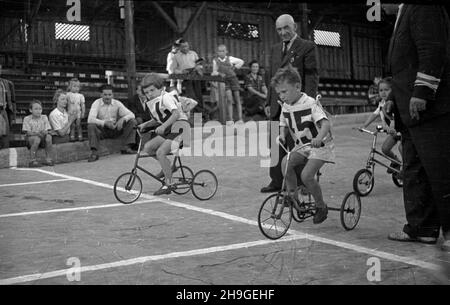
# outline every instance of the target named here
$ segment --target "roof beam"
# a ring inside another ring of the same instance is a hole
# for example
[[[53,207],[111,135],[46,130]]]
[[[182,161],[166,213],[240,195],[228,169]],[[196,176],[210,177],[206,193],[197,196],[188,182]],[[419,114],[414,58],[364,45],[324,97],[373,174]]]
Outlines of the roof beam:
[[[180,31],[177,24],[176,23],[164,10],[157,2],[153,1],[150,2],[161,15],[172,29],[178,34],[180,33]]]

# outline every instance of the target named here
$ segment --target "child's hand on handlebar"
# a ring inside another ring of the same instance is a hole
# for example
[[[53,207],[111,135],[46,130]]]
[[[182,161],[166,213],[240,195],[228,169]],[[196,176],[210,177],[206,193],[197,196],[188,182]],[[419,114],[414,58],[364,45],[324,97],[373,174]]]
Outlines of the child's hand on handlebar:
[[[394,135],[396,134],[396,130],[393,128],[389,126],[385,126],[387,127],[385,129],[387,134]]]
[[[311,147],[316,148],[318,148],[323,146],[323,144],[322,140],[316,139],[318,138],[313,138],[311,141]]]
[[[286,141],[285,137],[284,137],[280,135],[276,138],[276,143],[280,145],[280,144],[284,146],[286,142]]]

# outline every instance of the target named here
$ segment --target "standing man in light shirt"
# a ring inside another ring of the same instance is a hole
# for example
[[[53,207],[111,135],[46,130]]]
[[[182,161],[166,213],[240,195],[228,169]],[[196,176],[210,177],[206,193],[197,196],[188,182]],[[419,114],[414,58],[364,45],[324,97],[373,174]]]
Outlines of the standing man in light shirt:
[[[93,162],[99,159],[98,153],[99,141],[103,138],[115,138],[121,135],[123,142],[122,154],[132,154],[136,153],[131,147],[135,144],[136,138],[136,133],[135,128],[136,124],[135,115],[120,102],[120,101],[113,98],[113,87],[110,85],[106,85],[101,88],[101,98],[94,101],[91,107],[88,118],[88,133],[89,143],[91,150],[91,155],[88,160],[88,162]]]
[[[179,51],[173,55],[172,66],[170,70],[175,74],[183,74],[195,77],[200,75],[203,73],[201,72],[202,66],[198,63],[202,60],[195,51],[191,50],[188,42],[182,39],[179,39],[175,42],[179,43]],[[197,80],[183,80],[183,83],[185,86],[186,91],[184,95],[187,97],[191,98],[198,102],[195,112],[203,112],[204,108],[203,101],[201,81]]]

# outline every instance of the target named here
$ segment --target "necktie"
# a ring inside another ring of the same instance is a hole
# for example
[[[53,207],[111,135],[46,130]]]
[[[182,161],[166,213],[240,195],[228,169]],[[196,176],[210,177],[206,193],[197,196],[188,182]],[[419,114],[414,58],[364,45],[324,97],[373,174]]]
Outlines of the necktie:
[[[289,41],[283,41],[283,49],[282,53],[283,59],[286,55],[288,50],[288,44],[291,42]]]

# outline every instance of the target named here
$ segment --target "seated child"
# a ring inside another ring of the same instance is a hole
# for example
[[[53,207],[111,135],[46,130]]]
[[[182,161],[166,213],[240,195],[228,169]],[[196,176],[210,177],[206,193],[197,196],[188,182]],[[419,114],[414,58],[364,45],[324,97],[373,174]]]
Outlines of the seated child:
[[[29,147],[30,151],[30,160],[29,167],[39,167],[40,165],[36,158],[36,153],[39,147],[45,148],[46,152],[46,159],[44,164],[52,167],[53,163],[51,156],[52,152],[52,137],[50,133],[52,129],[50,125],[49,121],[46,115],[42,115],[42,106],[41,102],[37,100],[33,100],[30,104],[30,108],[31,115],[26,116],[23,121],[22,131],[26,133],[27,146]]]
[[[233,124],[233,96],[237,109],[238,119],[237,123],[243,123],[242,112],[242,107],[240,99],[240,85],[234,69],[240,69],[245,62],[241,59],[227,55],[228,51],[225,45],[219,45],[217,49],[217,57],[213,59],[213,71],[210,75],[220,75],[225,78],[225,93],[227,101],[227,108],[228,118],[227,125]]]
[[[392,149],[401,138],[401,135],[392,127],[394,123],[393,117],[386,113],[385,104],[391,91],[391,78],[389,77],[381,80],[378,84],[378,89],[379,95],[381,99],[379,103],[378,108],[371,114],[362,127],[365,128],[371,124],[378,116],[380,116],[383,129],[387,131],[388,135],[384,142],[382,146],[382,152],[391,158],[396,160],[400,162],[399,158],[392,152]],[[393,168],[399,169],[401,166],[393,162],[389,165]],[[401,142],[398,149],[401,155]],[[386,172],[391,173],[393,172],[390,168]]]
[[[78,141],[83,141],[82,133],[81,120],[85,115],[85,99],[83,94],[79,93],[80,89],[80,80],[74,78],[69,81],[69,84],[67,90],[68,110],[67,108],[68,113],[76,116],[76,120],[72,125],[70,129],[70,141],[75,141],[75,130],[77,130],[78,136]]]
[[[148,100],[147,105],[152,115],[153,119],[139,125],[140,129],[156,127],[155,132],[157,134],[144,145],[143,152],[153,156],[158,160],[162,168],[165,178],[165,184],[153,194],[156,195],[170,194],[174,187],[172,184],[172,171],[170,162],[166,155],[172,152],[173,147],[178,147],[182,139],[182,132],[172,132],[171,127],[176,121],[187,120],[186,116],[180,109],[176,99],[172,94],[167,93],[164,89],[164,80],[158,75],[154,73],[150,73],[144,77],[141,83],[142,90]]]
[[[284,69],[280,69],[271,80],[271,84],[275,89],[281,101],[283,102],[280,117],[280,141],[284,142],[289,131],[295,144],[295,146],[290,155],[290,158],[286,173],[284,173],[286,168],[287,156],[282,159],[282,171],[286,176],[286,185],[288,192],[296,198],[297,179],[295,168],[299,166],[304,166],[301,175],[302,182],[315,199],[316,211],[312,223],[317,224],[322,222],[327,218],[328,210],[327,206],[324,202],[320,186],[315,177],[320,168],[326,163],[334,163],[334,145],[332,140],[330,123],[325,112],[318,102],[301,91],[301,78],[296,69],[289,66]],[[311,143],[311,146],[301,147],[307,143]]]

